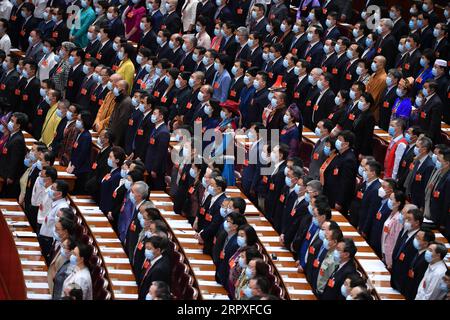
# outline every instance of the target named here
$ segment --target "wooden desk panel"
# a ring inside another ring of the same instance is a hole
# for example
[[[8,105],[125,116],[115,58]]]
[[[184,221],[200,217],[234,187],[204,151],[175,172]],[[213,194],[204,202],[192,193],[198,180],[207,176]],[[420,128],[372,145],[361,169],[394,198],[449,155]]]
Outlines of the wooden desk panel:
[[[37,236],[33,231],[26,217],[21,208],[15,199],[2,199],[0,202],[0,210],[2,215],[8,226],[15,244],[22,268],[22,272],[24,281],[24,285],[26,289],[26,298],[32,300],[40,300],[51,299],[47,278],[47,267],[43,258]]]

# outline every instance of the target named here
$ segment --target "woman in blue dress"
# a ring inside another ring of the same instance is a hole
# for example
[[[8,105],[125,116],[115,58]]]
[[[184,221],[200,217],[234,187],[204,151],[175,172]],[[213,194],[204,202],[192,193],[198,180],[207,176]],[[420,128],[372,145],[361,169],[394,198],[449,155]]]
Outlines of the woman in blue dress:
[[[291,104],[284,114],[283,119],[285,125],[280,132],[280,143],[283,143],[289,146],[289,157],[295,157],[299,155],[300,151],[300,141],[301,137],[300,134],[299,129],[296,124],[299,120],[300,113],[298,108],[295,104]]]
[[[414,80],[412,77],[407,79],[401,79],[398,84],[396,91],[398,97],[395,101],[392,109],[391,120],[401,118],[405,121],[409,128],[409,121],[411,113],[412,108],[412,104],[411,99],[409,96]]]

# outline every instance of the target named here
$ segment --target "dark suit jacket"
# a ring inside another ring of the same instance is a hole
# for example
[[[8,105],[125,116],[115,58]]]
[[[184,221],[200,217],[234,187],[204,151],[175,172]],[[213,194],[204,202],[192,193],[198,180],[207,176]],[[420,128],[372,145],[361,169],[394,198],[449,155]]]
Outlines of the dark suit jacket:
[[[397,41],[392,33],[390,33],[383,39],[380,37],[378,41],[375,46],[376,50],[376,55],[381,55],[385,57],[386,59],[386,70],[393,68],[397,51],[396,45]]]
[[[95,58],[96,54],[97,53],[99,49],[101,44],[99,40],[96,39],[94,42],[89,41],[87,46],[85,49],[85,54],[86,52],[85,58],[88,59],[91,57]]]
[[[214,203],[208,207],[206,207],[205,220],[200,235],[204,242],[204,246],[203,250],[205,254],[212,254],[213,242],[216,235],[220,227],[223,223],[224,219],[220,214],[220,210],[222,202],[226,199],[226,195],[222,193],[222,195],[218,197]]]
[[[398,186],[399,185],[401,189],[403,187],[406,179],[409,172],[409,168],[415,156],[414,152],[414,148],[415,144],[411,145],[413,146],[409,145],[408,146],[400,161],[400,164],[397,173]]]
[[[143,118],[143,114],[139,109],[135,109],[133,108],[128,120],[127,125],[127,129],[125,130],[124,149],[126,154],[129,155],[133,152],[133,142],[139,126],[140,125]]]
[[[93,91],[97,84],[96,82],[91,75],[89,79],[85,76],[81,83],[79,91],[76,96],[76,100],[79,105],[85,110],[92,111],[88,108],[91,104],[91,95]]]
[[[37,28],[37,26],[39,22],[40,21],[33,16],[31,16],[27,21],[23,20],[24,22],[20,27],[19,39],[19,43],[20,49],[24,52],[28,49],[29,45],[28,39],[31,31]]]
[[[152,190],[159,190],[163,189],[165,185],[164,178],[165,173],[166,169],[168,147],[170,138],[170,134],[166,124],[164,123],[157,128],[155,128],[151,131],[149,142],[147,146],[147,151],[145,159],[145,167],[148,172],[154,171],[157,177],[152,179]]]
[[[433,33],[433,27],[429,26],[427,26],[425,30],[420,30],[420,41],[421,39],[420,48],[423,50],[427,49],[432,47],[432,42],[434,38]]]
[[[395,86],[390,89],[386,88],[383,93],[380,100],[380,105],[378,109],[379,111],[379,127],[386,131],[388,130],[393,107],[395,102],[395,101],[398,97],[396,93],[397,86]]]
[[[62,20],[58,25],[54,25],[54,26],[51,33],[51,38],[52,38],[57,42],[57,46],[60,46],[64,41],[68,41],[69,37],[69,33],[70,31],[67,27],[66,21]]]
[[[213,255],[213,259],[215,263],[217,268],[215,277],[217,282],[228,288],[228,282],[230,269],[229,262],[230,258],[234,255],[239,248],[239,246],[237,243],[237,233],[232,236],[228,241],[225,247],[225,242],[228,236],[228,235],[225,231],[221,231],[217,237],[214,247]]]
[[[322,300],[345,300],[341,293],[341,287],[344,283],[346,278],[351,275],[356,273],[356,268],[354,260],[350,260],[341,267],[334,272],[329,279],[320,298]]]
[[[173,12],[169,14],[165,14],[162,20],[161,29],[168,29],[170,32],[172,34],[180,32],[182,25],[180,17],[176,11]]]
[[[12,179],[16,184],[18,181],[25,170],[23,162],[26,152],[26,148],[25,144],[24,137],[21,131],[18,132],[9,137],[3,148],[3,152],[0,156],[0,175],[4,178],[5,182],[7,178]]]
[[[141,284],[139,288],[139,299],[144,301],[148,292],[153,281],[162,281],[169,285],[170,285],[171,273],[171,266],[169,257],[164,253],[161,258],[147,271],[146,268],[142,269],[142,280]]]
[[[402,236],[404,230],[402,228],[393,251],[392,257],[391,284],[392,288],[400,291],[403,287],[405,283],[408,276],[408,270],[417,252],[413,244],[413,240],[418,230],[415,231],[412,236],[408,239],[404,236]]]
[[[257,47],[252,53],[250,49],[249,59],[248,57],[249,63],[249,67],[252,66],[258,66],[262,65],[263,61],[262,56],[262,51],[261,47]]]
[[[378,179],[371,183],[367,189],[367,187],[362,191],[363,193],[358,213],[359,221],[358,226],[359,230],[367,235],[369,235],[373,221],[377,212],[380,207],[381,199],[378,195],[378,189],[382,186]]]
[[[419,110],[418,124],[422,129],[426,131],[435,144],[440,142],[441,138],[441,121],[443,105],[439,97],[436,92]]]
[[[75,166],[74,174],[77,175],[87,173],[91,170],[91,154],[92,140],[90,132],[85,129],[81,134],[78,139],[74,144],[74,146],[72,150],[71,159],[70,159],[73,166]]]
[[[330,87],[323,95],[321,99],[318,104],[316,102],[317,102],[319,95],[317,97],[314,101],[312,109],[312,113],[311,122],[304,119],[305,123],[310,123],[310,130],[314,130],[317,125],[317,123],[325,118],[327,118],[329,114],[331,114],[335,106],[334,100],[335,96]],[[317,104],[318,107],[315,111],[315,106]]]
[[[111,146],[108,146],[105,150],[101,151],[97,154],[96,158],[93,164],[89,179],[86,184],[86,192],[93,195],[97,200],[98,203],[100,201],[99,196],[99,192],[101,185],[101,181],[105,175],[112,169],[108,166],[107,161],[111,150]]]
[[[18,72],[14,69],[8,74],[4,73],[0,80],[0,105],[2,109],[8,111],[12,109],[14,94],[15,89],[16,89],[19,76]]]
[[[371,155],[372,153],[373,132],[375,124],[375,119],[373,113],[369,110],[360,113],[353,123],[353,130],[352,130],[355,135],[354,147],[355,155],[360,155],[358,154],[367,155]]]
[[[337,26],[337,24],[335,27],[330,30],[326,29],[325,31],[324,29],[324,38],[327,39],[332,39],[336,41],[341,35],[341,34]]]
[[[267,88],[263,88],[258,91],[255,92],[250,104],[251,104],[248,111],[248,118],[249,123],[256,122],[261,122],[262,120],[262,113],[265,107],[268,105],[269,101],[267,97],[268,96],[268,92]]]
[[[111,67],[112,65],[113,60],[116,56],[115,51],[113,48],[113,41],[109,40],[102,46],[104,47],[99,47],[99,48],[94,57],[100,62],[98,63]]]
[[[265,37],[267,34],[266,25],[269,24],[268,20],[264,17],[261,21],[254,25],[251,24],[250,27],[250,33],[255,32],[261,34],[262,38],[266,38]]]
[[[119,15],[115,20],[109,22],[109,26],[112,32],[111,39],[113,39],[118,36],[123,36],[125,32],[125,29],[121,19]]]
[[[342,208],[341,212],[346,212],[354,195],[351,191],[355,190],[357,167],[357,162],[353,150],[347,150],[342,154],[338,155],[328,166],[324,173],[325,178],[324,189],[324,194],[328,196],[330,205],[333,208],[338,203]]]
[[[138,48],[145,47],[151,50],[152,54],[155,55],[156,55],[157,49],[158,46],[156,41],[157,37],[157,36],[154,30],[156,29],[154,28],[151,29],[151,30],[147,32],[148,33],[141,37],[138,43]]]
[[[112,202],[113,194],[114,190],[118,187],[121,177],[121,172],[120,168],[116,168],[111,172],[106,174],[102,179],[100,189],[100,198],[99,207],[105,215],[112,210]]]
[[[448,170],[441,178],[434,188],[430,201],[430,208],[432,220],[437,224],[443,226],[446,221],[450,220],[447,213],[449,212],[450,208],[450,173]]]
[[[273,175],[268,177],[268,189],[267,193],[265,197],[265,204],[264,208],[265,210],[264,214],[269,221],[272,221],[275,214],[276,205],[280,198],[281,193],[285,184],[285,180],[284,169],[286,166],[286,160],[278,167],[278,171]]]
[[[321,62],[323,59],[324,52],[323,49],[323,44],[319,41],[308,51],[306,52],[305,50],[305,54],[304,58],[310,63],[312,68],[317,67],[319,67]]]
[[[411,54],[407,53],[406,57],[402,65],[402,72],[404,77],[409,77],[411,76],[416,77],[418,72],[421,68],[420,64],[421,52],[418,48]]]
[[[399,41],[401,37],[407,35],[409,31],[408,26],[402,17],[394,25],[392,31],[392,33],[397,41]]]
[[[20,110],[21,110],[27,114],[29,118],[29,124],[33,122],[35,114],[35,107],[38,105],[41,98],[39,92],[40,86],[40,82],[38,78],[34,77],[29,83],[25,85],[21,92]]]
[[[85,76],[84,72],[82,71],[83,65],[83,63],[81,63],[75,68],[77,69],[70,68],[67,85],[66,93],[66,97],[71,103],[76,102],[76,97],[80,90],[82,82]]]
[[[411,198],[412,202],[420,208],[424,208],[425,189],[427,186],[428,181],[435,166],[431,158],[432,157],[427,156],[427,158],[422,164],[416,172],[416,173],[412,180],[411,185]]]

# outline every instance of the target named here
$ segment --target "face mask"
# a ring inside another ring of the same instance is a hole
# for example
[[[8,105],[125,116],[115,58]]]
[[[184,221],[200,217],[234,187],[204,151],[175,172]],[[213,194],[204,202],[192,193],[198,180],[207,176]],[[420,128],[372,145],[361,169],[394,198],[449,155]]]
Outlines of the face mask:
[[[372,39],[368,38],[366,38],[365,43],[367,47],[370,47],[371,46],[373,42]]]
[[[124,185],[127,190],[130,190],[131,189],[131,185],[133,183],[129,180],[125,180]]]
[[[243,81],[246,86],[248,86],[250,83],[250,78],[248,76],[244,76]]]
[[[24,78],[28,78],[28,74],[26,70],[24,70],[22,71],[22,75]]]
[[[298,25],[294,25],[292,29],[293,32],[295,33],[299,33],[300,29]]]
[[[224,111],[223,110],[220,112],[220,116],[222,120],[225,120],[227,117]]]
[[[29,158],[25,158],[24,160],[24,164],[26,167],[30,167],[31,165],[31,160]]]
[[[168,86],[170,82],[170,77],[169,76],[165,76],[164,81]]]
[[[308,207],[308,211],[311,216],[313,215],[313,208],[311,204],[309,204]]]
[[[205,106],[204,108],[204,112],[209,116],[213,113],[213,111],[212,107],[208,106]],[[221,112],[222,114],[222,111]]]
[[[42,163],[39,159],[36,163],[36,165],[37,169],[41,171],[42,169]]]
[[[310,43],[313,39],[313,34],[312,33],[308,33],[307,35],[307,39]]]
[[[264,53],[263,52],[262,57],[264,61],[268,61],[269,59],[269,54],[268,53]]]
[[[417,238],[414,238],[413,240],[413,244],[416,249],[416,250],[420,250],[420,244]]]
[[[271,31],[272,33],[272,26],[268,24],[266,26],[266,31],[270,33]]]
[[[222,36],[222,37],[226,37],[227,36],[224,30],[222,28],[220,32]]]
[[[392,138],[395,134],[395,128],[393,126],[389,126],[388,131],[389,134]]]
[[[70,257],[70,263],[72,266],[76,266],[78,261],[76,260],[78,260],[76,256],[72,254]]]
[[[329,242],[325,237],[323,240],[323,245],[324,249],[328,250],[329,248]]]
[[[363,181],[368,181],[368,176],[366,171],[363,171],[362,175]]]
[[[274,108],[276,108],[277,104],[277,99],[276,98],[272,98],[271,101],[271,106]]]
[[[145,249],[145,256],[147,260],[152,260],[154,259],[154,255],[153,251],[149,250],[150,249]]]
[[[397,96],[399,97],[403,97],[405,93],[399,88],[397,88],[396,91]]]
[[[157,37],[157,44],[161,46],[163,43],[163,41],[161,37]]]
[[[284,59],[283,62],[283,66],[284,68],[288,68],[289,64],[288,60],[286,59]]]
[[[324,147],[323,151],[325,156],[329,156],[330,152],[331,152],[331,148],[328,146],[324,146]]]
[[[228,232],[231,230],[229,225],[228,221],[224,221],[223,226],[225,231]]]
[[[439,170],[442,168],[442,164],[438,159],[435,164],[436,169]]]
[[[153,296],[149,293],[148,292],[145,298],[145,300],[150,301],[148,300],[153,300]]]
[[[410,222],[405,222],[404,224],[404,228],[406,231],[410,231],[412,228],[412,226]]]
[[[319,229],[319,236],[320,240],[324,241],[325,239],[325,232],[322,228],[320,231]]]
[[[132,203],[132,204],[136,204],[136,199],[133,193],[130,192],[129,194],[129,198]]]
[[[292,182],[291,178],[287,177],[285,177],[285,184],[290,188],[292,184]]]
[[[190,78],[188,82],[189,85],[192,89],[195,85],[195,83],[194,79]]]
[[[253,295],[251,288],[247,286],[244,290],[244,293],[247,298],[251,298]]]
[[[151,121],[153,124],[157,123],[157,116],[153,114],[151,116]]]
[[[63,118],[62,111],[59,109],[57,109],[56,112],[56,116],[60,118]]]
[[[419,96],[417,98],[416,96],[415,105],[418,107],[422,106],[423,100],[423,98]]]
[[[341,286],[341,295],[345,297],[347,297],[347,289],[344,284]]]
[[[383,30],[381,26],[379,26],[376,28],[376,32],[380,35],[382,34]]]
[[[420,152],[418,147],[416,146],[415,146],[413,151],[414,151],[415,156],[418,156]]]
[[[257,19],[257,15],[256,11],[252,11],[251,15],[253,19]]]
[[[313,217],[312,222],[316,227],[319,226],[319,222],[317,218],[315,217]]]
[[[246,267],[245,261],[240,257],[239,256],[238,262],[240,267],[243,269]],[[239,236],[238,238],[238,245],[239,243]],[[241,247],[243,247],[242,245]]]
[[[437,75],[437,70],[434,66],[432,69],[432,73],[435,78]]]
[[[340,52],[340,45],[338,44],[336,44],[334,48],[334,50],[336,53]]]
[[[208,187],[207,181],[205,176],[204,178],[203,176],[202,180],[202,184],[205,189]]]
[[[386,79],[386,84],[387,86],[391,86],[392,84],[392,78],[388,77]]]
[[[121,169],[121,173],[120,171],[121,178],[125,178],[127,176],[128,172],[129,171],[125,169]]]
[[[398,217],[398,221],[402,226],[404,223],[404,218],[402,214],[401,213]]]
[[[220,67],[220,64],[216,62],[214,64],[214,69],[217,71],[219,71]]]
[[[79,130],[83,129],[83,125],[81,121],[80,120],[76,120],[75,126],[77,127],[75,128],[81,129]]]
[[[203,102],[204,95],[200,90],[197,95],[197,99],[201,102]]]
[[[352,296],[350,295],[349,294],[346,298],[346,300],[353,300]]]
[[[385,191],[381,186],[378,190],[378,195],[380,198],[384,198],[386,196],[386,192]]]
[[[216,191],[215,190],[212,186],[208,186],[208,193],[212,195],[213,196],[217,195],[216,194]]]
[[[121,94],[118,88],[116,86],[113,90],[113,94],[117,97]]]
[[[390,210],[394,209],[393,208],[393,203],[391,199],[388,199],[387,205]]]
[[[108,82],[106,86],[109,91],[111,91],[113,88],[113,86],[111,82]]]
[[[349,58],[351,60],[353,58],[353,54],[351,50],[347,50],[346,53],[347,58]]]
[[[335,145],[336,148],[339,152],[342,148],[342,142],[340,140],[336,140]]]
[[[420,61],[420,65],[423,67],[425,67],[426,63],[426,60],[423,58],[421,58]]]
[[[258,81],[258,80],[255,79],[253,82],[253,85],[257,91],[260,87],[260,85]]]
[[[10,132],[14,131],[14,125],[12,121],[9,121],[7,127]]]
[[[424,257],[426,261],[426,262],[431,263],[432,259],[432,252],[428,250],[425,253]]]
[[[308,75],[308,82],[313,85],[316,85],[317,82],[312,75]]]
[[[320,91],[323,91],[324,87],[323,83],[320,79],[317,83],[317,87],[318,87]]]
[[[107,163],[109,167],[114,168],[115,168],[115,165],[111,158],[108,158]]]
[[[374,72],[378,71],[377,70],[377,66],[375,62],[372,62],[371,66],[371,70]]]
[[[400,53],[404,53],[405,48],[403,48],[405,47],[401,44],[398,45],[398,50]]]
[[[294,192],[297,194],[299,194],[301,190],[300,187],[300,185],[296,184],[295,184],[294,188]]]
[[[246,271],[246,276],[249,280],[253,275],[252,270],[248,267],[247,266],[245,273]]]
[[[340,264],[341,260],[340,254],[338,250],[334,250],[333,255],[334,261],[338,264]]]

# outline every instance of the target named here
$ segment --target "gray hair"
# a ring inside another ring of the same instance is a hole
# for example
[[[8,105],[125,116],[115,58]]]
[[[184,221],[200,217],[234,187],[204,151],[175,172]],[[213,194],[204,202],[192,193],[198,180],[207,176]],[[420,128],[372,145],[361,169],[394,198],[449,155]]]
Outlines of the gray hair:
[[[424,147],[429,151],[431,151],[432,147],[433,144],[431,139],[426,136],[421,136],[423,137],[419,137],[417,141],[421,143],[422,145],[422,147]]]
[[[141,195],[143,199],[147,199],[149,194],[149,187],[145,182],[141,181],[138,181],[133,184],[133,185],[136,189],[136,192]]]
[[[308,182],[306,186],[308,187],[308,186],[312,188],[312,189],[320,194],[322,193],[322,189],[323,189],[321,182],[318,180],[312,180]]]
[[[301,167],[297,166],[293,166],[291,169],[293,173],[294,177],[299,178],[303,177],[304,173],[303,169]]]
[[[242,36],[245,36],[243,37],[247,40],[249,36],[249,32],[247,28],[243,26],[237,28],[237,32],[240,32]]]
[[[394,25],[393,21],[391,19],[387,18],[384,18],[380,20],[380,24],[381,22],[390,30],[392,30]]]
[[[61,46],[66,50],[70,52],[72,49],[76,48],[76,45],[74,43],[67,41],[63,42],[62,42]]]

